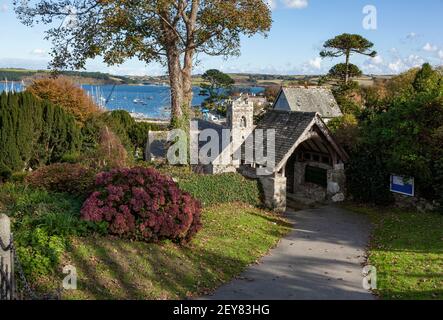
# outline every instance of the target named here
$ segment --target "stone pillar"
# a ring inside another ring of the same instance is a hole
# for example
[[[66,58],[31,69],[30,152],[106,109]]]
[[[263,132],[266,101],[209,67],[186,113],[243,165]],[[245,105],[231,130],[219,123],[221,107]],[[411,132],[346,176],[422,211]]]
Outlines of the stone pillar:
[[[327,191],[329,199],[335,202],[341,202],[345,200],[346,196],[346,178],[344,166],[343,164],[335,164],[332,170],[328,170],[328,186]]]
[[[0,237],[2,241],[2,244],[8,247],[10,243],[11,239],[11,234],[10,221],[9,217],[4,214],[0,214]],[[11,250],[4,251],[0,246],[0,267],[2,267],[4,272],[8,272],[9,279],[5,279],[9,283],[13,282],[11,280],[13,269],[13,265]],[[11,298],[11,292],[9,292],[6,298],[9,299]],[[1,266],[1,261],[3,262],[3,266]],[[2,276],[0,272],[0,281]]]
[[[265,199],[265,204],[268,208],[278,212],[282,213],[286,211],[286,182],[287,180],[285,176],[275,176],[261,177],[260,181],[262,185]]]

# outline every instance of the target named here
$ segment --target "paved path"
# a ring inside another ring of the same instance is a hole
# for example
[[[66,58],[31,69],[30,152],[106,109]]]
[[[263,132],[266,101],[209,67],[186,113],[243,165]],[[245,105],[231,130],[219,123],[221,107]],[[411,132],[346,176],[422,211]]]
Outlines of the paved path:
[[[239,300],[279,299],[284,300],[327,299],[340,300],[373,299],[373,296],[362,288],[362,265],[365,260],[365,248],[369,239],[370,227],[365,217],[334,207],[319,208],[287,213],[288,218],[294,225],[294,230],[267,256],[263,258],[259,264],[250,267],[237,279],[217,290],[214,295],[205,297],[202,299]]]

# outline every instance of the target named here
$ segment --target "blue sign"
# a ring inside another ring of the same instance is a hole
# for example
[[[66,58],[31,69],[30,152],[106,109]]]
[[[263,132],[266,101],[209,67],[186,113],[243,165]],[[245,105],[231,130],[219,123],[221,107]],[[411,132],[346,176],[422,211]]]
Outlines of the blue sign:
[[[413,197],[415,194],[415,182],[414,178],[391,175],[391,179],[390,188],[391,192],[397,193]]]

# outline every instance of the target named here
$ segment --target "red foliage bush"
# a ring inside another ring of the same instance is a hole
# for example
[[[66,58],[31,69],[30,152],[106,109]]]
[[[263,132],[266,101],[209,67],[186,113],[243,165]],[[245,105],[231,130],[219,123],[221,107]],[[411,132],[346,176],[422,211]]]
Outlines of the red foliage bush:
[[[93,190],[94,184],[94,180],[96,172],[79,164],[61,163],[57,163],[42,167],[26,177],[25,181],[30,185],[37,188],[41,188],[50,191],[67,193],[79,196],[90,194]]]
[[[163,239],[168,239],[180,243],[189,241],[198,231],[201,227],[201,207],[199,202],[188,193],[181,191],[176,183],[169,177],[161,175],[158,171],[150,168],[134,168],[130,169],[114,169],[109,172],[102,172],[96,176],[96,189],[85,202],[81,211],[82,219],[96,222],[105,221],[109,223],[109,232],[116,235],[148,241],[156,242]]]

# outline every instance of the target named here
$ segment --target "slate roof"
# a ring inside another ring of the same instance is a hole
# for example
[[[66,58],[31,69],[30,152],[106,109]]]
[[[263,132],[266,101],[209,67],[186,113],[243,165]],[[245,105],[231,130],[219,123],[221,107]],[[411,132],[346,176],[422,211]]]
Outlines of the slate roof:
[[[277,169],[282,165],[284,160],[292,150],[298,142],[304,142],[299,140],[305,132],[309,131],[316,123],[320,129],[330,137],[329,131],[321,119],[318,113],[312,112],[300,112],[272,110],[267,112],[257,125],[253,133],[253,136],[258,128],[263,130],[264,139],[259,144],[264,144],[264,156],[267,157],[268,153],[266,134],[266,130],[275,129],[275,163]],[[223,126],[204,120],[198,120],[198,130],[201,131],[205,129],[213,129],[218,132],[221,138],[221,133],[224,128]],[[157,146],[154,144],[153,149],[158,149],[154,153],[157,157],[164,156],[166,152],[162,144],[166,141],[160,141]],[[243,147],[248,149],[253,148],[252,153],[253,155],[260,145],[255,146],[245,143]],[[333,147],[335,147],[339,153],[347,157],[346,153],[332,140]],[[204,141],[199,141],[199,148],[203,147],[208,142]],[[224,147],[221,140],[219,141],[220,153]],[[245,157],[243,151],[241,156]]]
[[[207,129],[211,129],[215,130],[220,138],[219,143],[219,150],[220,154],[223,149],[223,141],[221,140],[222,134],[222,130],[225,129],[223,126],[209,121],[201,119],[193,119],[198,122],[198,128],[199,132],[200,132]],[[200,141],[198,143],[199,145],[199,149],[206,145],[209,141]]]
[[[310,124],[316,119],[316,112],[297,112],[273,110],[266,113],[263,119],[258,124],[256,128],[265,130],[271,129],[275,129],[275,163],[277,167],[299,139],[308,128],[310,129]],[[264,155],[267,156],[268,149],[266,143],[266,131],[263,134],[265,138],[264,141]]]
[[[274,110],[281,110],[305,112],[317,112],[324,118],[330,118],[342,116],[342,113],[339,106],[334,97],[331,90],[329,88],[321,87],[283,87],[274,105]],[[286,102],[284,98],[288,101]]]
[[[168,143],[167,139],[167,135],[160,136],[156,136],[154,140],[150,142],[150,147],[149,151],[153,157],[158,159],[162,158],[166,158],[167,152]],[[217,132],[219,137],[222,137],[222,131],[224,127],[218,124],[208,121],[200,119],[192,119],[197,122],[198,130],[200,132],[206,129],[212,129]],[[199,149],[206,145],[209,141],[198,141],[198,147]],[[222,140],[219,140],[219,152],[223,151],[224,146]]]

